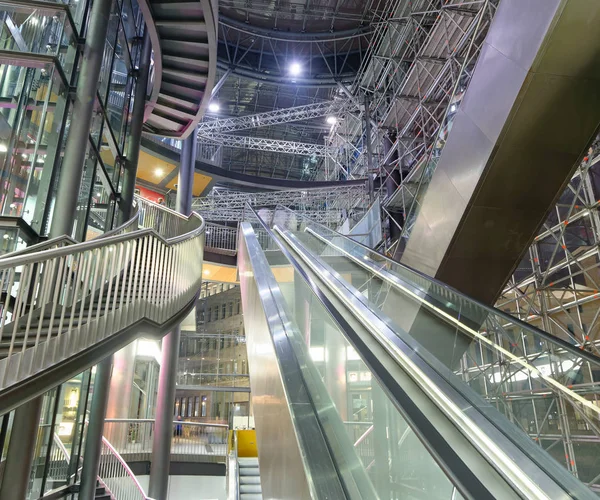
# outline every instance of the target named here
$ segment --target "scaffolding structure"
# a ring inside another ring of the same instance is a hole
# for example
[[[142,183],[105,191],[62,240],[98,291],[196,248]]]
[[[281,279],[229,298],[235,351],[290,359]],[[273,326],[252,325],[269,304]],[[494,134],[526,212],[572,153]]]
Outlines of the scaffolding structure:
[[[597,141],[577,170],[496,303],[496,307],[596,355],[600,355],[600,237],[600,151]],[[548,408],[535,422],[543,431],[536,433],[541,445],[550,452],[572,472],[596,491],[600,491],[600,467],[595,461],[600,445],[600,422],[589,414],[578,411],[567,405],[559,398],[547,398],[537,389],[518,395],[534,411],[543,398]],[[600,372],[582,373],[584,374],[571,384],[572,389],[597,405],[600,386]],[[548,420],[555,422],[554,429],[548,429]],[[503,328],[511,328],[509,322]],[[580,368],[574,365],[572,372]]]
[[[468,84],[497,5],[497,0],[421,0],[412,2],[396,1],[391,11],[393,15],[376,25],[369,53],[352,86],[343,88],[360,106],[360,113],[346,113],[328,136],[327,143],[332,146],[325,159],[321,174],[324,179],[350,179],[370,175],[375,177],[374,188],[382,201],[383,220],[385,225],[396,224],[401,231],[423,177],[431,173],[425,166],[431,164],[440,153],[451,125],[452,116],[460,105],[461,96]],[[386,251],[392,251],[393,242],[388,228]]]

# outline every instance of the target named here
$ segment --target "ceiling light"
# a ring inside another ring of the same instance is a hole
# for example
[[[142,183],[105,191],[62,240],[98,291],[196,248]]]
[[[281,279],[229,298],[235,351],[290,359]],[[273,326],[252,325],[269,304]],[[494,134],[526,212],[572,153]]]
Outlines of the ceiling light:
[[[96,195],[97,197],[101,197],[101,193],[97,193]]]
[[[164,173],[163,169],[161,168],[156,168],[154,174],[155,172],[155,176],[159,177],[163,175]]]
[[[0,152],[4,153],[8,151],[8,149],[6,145],[1,143],[0,144]]]
[[[45,158],[41,157],[38,157],[37,159],[37,163],[43,163],[45,162]]]
[[[215,113],[219,111],[220,107],[218,103],[216,102],[211,102],[208,107],[208,110],[213,113]]]
[[[333,125],[337,123],[337,118],[334,116],[328,116],[326,120],[327,123],[331,125]]]
[[[204,275],[209,275],[210,273],[211,272],[207,269],[206,268],[203,272]]]
[[[289,67],[289,73],[293,76],[297,76],[301,74],[302,70],[301,64],[297,62],[293,62]]]
[[[456,111],[457,107],[456,104],[452,104],[450,107],[450,112],[452,112],[452,113]]]
[[[22,159],[27,159],[28,157],[28,155],[24,153],[21,155]]]

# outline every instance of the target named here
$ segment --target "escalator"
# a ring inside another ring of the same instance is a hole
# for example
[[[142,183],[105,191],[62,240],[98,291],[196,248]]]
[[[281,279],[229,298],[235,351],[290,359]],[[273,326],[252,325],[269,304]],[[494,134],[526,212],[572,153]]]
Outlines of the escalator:
[[[0,415],[43,393],[93,365],[141,335],[161,337],[182,321],[193,308],[200,290],[205,226],[203,219],[195,213],[188,217],[139,197],[134,218],[112,231],[90,241],[76,243],[69,237],[59,237],[2,257],[0,261]]]
[[[585,425],[591,436],[598,427],[600,412],[596,402],[596,381],[600,373],[600,360],[580,346],[574,346],[472,300],[449,287],[397,263],[325,227],[283,208],[270,215],[270,226],[248,207],[248,217],[240,232],[239,266],[263,496],[270,498],[598,498],[588,486],[597,472],[590,456],[589,470],[574,471],[559,464],[563,450],[569,464],[575,445],[568,438],[558,446],[547,446],[544,441],[558,418],[559,430],[569,419]]]

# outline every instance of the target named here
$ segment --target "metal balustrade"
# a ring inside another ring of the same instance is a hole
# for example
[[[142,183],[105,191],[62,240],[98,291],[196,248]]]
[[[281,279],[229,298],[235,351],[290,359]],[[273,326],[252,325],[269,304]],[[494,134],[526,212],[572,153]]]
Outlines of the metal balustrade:
[[[112,498],[120,500],[149,500],[143,488],[125,461],[107,439],[103,436],[102,443],[98,477],[99,483],[107,488],[110,493]]]
[[[137,198],[137,222],[143,229],[135,230],[135,224],[127,223],[107,237],[31,253],[8,256],[0,260],[0,396],[5,391],[75,356],[144,320],[162,330],[160,326],[167,323],[195,299],[201,284],[205,223],[195,212],[189,218],[144,199]],[[29,389],[32,394],[43,388],[33,383]]]
[[[203,457],[203,461],[208,457],[214,457],[206,461],[225,461],[227,450],[228,426],[223,424],[177,421],[173,422],[171,455],[187,461]],[[128,458],[134,456],[142,460],[147,455],[151,454],[154,434],[154,419],[106,419],[104,426],[104,435],[112,444],[118,453]]]
[[[237,239],[238,229],[235,227],[224,226],[212,223],[207,223],[206,232],[206,238],[205,247],[213,252],[231,255],[235,255],[237,252]]]

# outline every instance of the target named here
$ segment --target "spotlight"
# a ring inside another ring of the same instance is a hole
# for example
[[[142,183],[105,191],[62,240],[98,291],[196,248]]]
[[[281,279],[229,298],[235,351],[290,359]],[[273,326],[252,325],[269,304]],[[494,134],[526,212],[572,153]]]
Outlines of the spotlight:
[[[154,173],[155,173],[155,176],[158,177],[162,176],[164,172],[162,168],[157,168]]]
[[[220,109],[220,107],[218,103],[216,102],[211,102],[208,107],[209,111],[213,113],[215,113],[219,111]]]
[[[289,67],[289,73],[293,76],[297,76],[301,74],[302,70],[301,64],[297,62],[293,62]]]
[[[331,125],[333,125],[337,123],[337,118],[334,116],[328,116],[326,120],[327,123]]]

